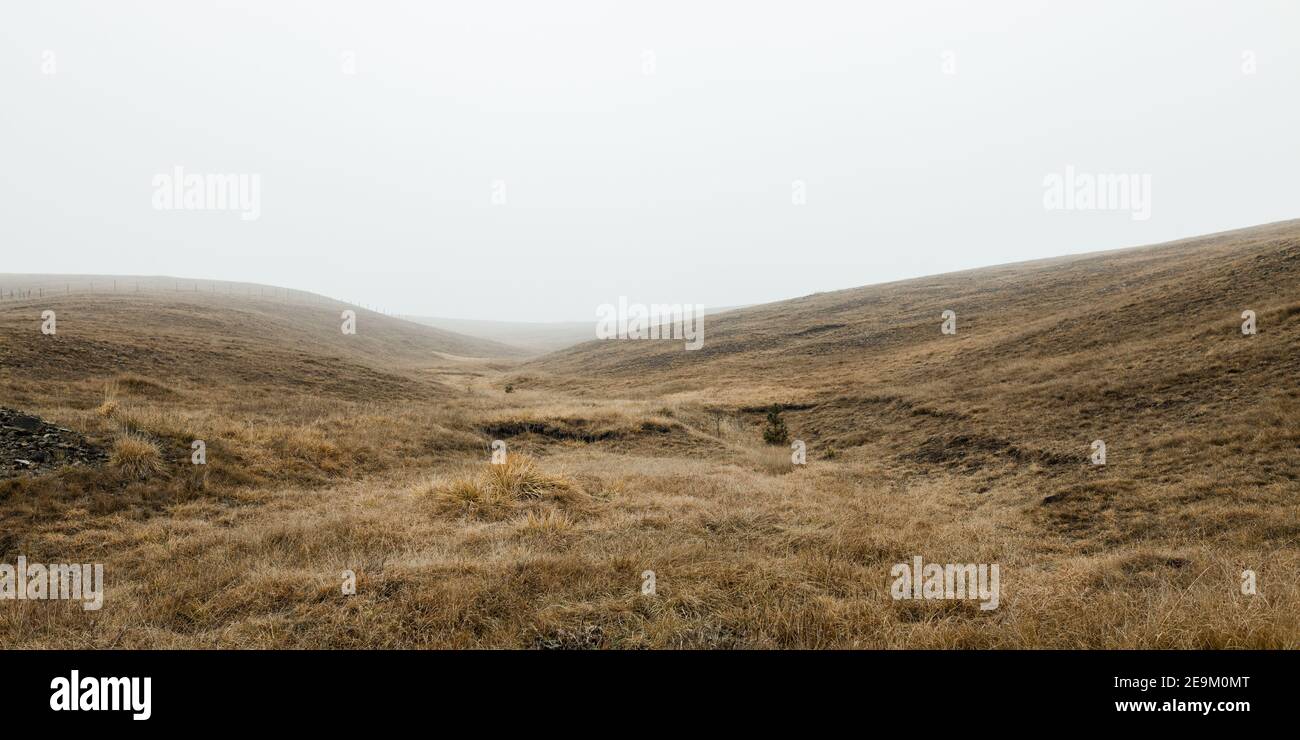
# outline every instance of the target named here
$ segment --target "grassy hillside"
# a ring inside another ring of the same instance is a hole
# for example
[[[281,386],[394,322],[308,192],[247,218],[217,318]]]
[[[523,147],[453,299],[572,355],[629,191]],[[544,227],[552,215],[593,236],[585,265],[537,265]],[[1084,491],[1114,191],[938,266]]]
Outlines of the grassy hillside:
[[[471,359],[396,320],[361,314],[357,338],[338,337],[337,312],[246,296],[238,311],[178,297],[64,296],[57,340],[39,335],[39,301],[0,301],[0,404],[37,414],[103,448],[105,460],[0,479],[0,557],[105,563],[110,588],[100,613],[53,601],[0,604],[0,642],[22,646],[171,647],[1300,647],[1300,382],[1300,221],[1164,245],[985,269],[819,295],[708,317],[703,349],[687,353],[679,341],[594,341],[529,362]],[[917,556],[933,563],[989,563],[1001,566],[1002,602],[988,612],[969,601],[891,599],[891,567]],[[791,438],[807,442],[808,464],[794,467],[787,445],[764,445],[765,414],[775,403]],[[208,466],[190,465],[190,441],[208,441]],[[509,447],[506,465],[488,463],[492,439]],[[1242,336],[1240,313],[1257,312],[1258,335]],[[1090,464],[1091,442],[1106,441],[1107,465]],[[941,312],[957,313],[957,334],[940,333]],[[339,589],[344,569],[358,575],[354,596]],[[1257,593],[1242,593],[1243,571],[1256,573]],[[643,572],[655,572],[656,593],[642,594]]]
[[[578,393],[666,399],[746,412],[753,419],[769,404],[784,404],[791,434],[807,441],[810,455],[881,464],[902,481],[944,481],[971,507],[1006,509],[1030,537],[1082,556],[1141,546],[1253,548],[1260,553],[1293,552],[1300,535],[1300,244],[1300,222],[1293,221],[1167,244],[983,269],[817,295],[730,313],[706,323],[704,348],[685,353],[678,342],[591,342],[531,363],[520,372],[536,373],[537,384]],[[1090,465],[1090,443],[1099,438],[1107,445],[1107,465]],[[1257,313],[1258,335],[1242,335],[1242,311]],[[941,333],[942,311],[956,311],[957,334]]]
[[[158,511],[177,500],[287,482],[314,483],[349,478],[425,456],[445,444],[477,446],[473,438],[439,437],[448,400],[463,395],[468,367],[491,367],[491,361],[468,359],[462,355],[512,353],[513,349],[358,309],[355,335],[342,332],[344,304],[315,297],[294,302],[257,293],[133,291],[87,293],[52,291],[42,298],[34,287],[20,289],[35,295],[0,300],[0,405],[32,414],[81,433],[107,455],[118,445],[145,440],[161,474],[148,480],[124,479],[112,470],[65,469],[55,474],[0,481],[0,488],[27,493],[26,503],[0,512],[0,517],[21,510],[42,518],[59,509],[48,497],[78,499],[104,510]],[[211,465],[190,470],[190,445],[201,439],[213,449]],[[55,334],[42,334],[43,312],[54,311]],[[413,419],[409,429],[385,420],[389,417]],[[22,458],[24,452],[0,450],[0,458]],[[15,276],[3,276],[5,285],[23,285]]]

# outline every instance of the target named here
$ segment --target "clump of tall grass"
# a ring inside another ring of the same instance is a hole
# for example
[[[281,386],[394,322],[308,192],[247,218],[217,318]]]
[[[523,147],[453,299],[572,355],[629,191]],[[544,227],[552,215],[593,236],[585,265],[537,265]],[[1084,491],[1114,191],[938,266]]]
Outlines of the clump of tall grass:
[[[133,434],[123,434],[115,440],[110,457],[110,464],[119,471],[124,477],[139,480],[145,480],[163,472],[164,468],[161,452],[156,444],[147,438]]]
[[[104,399],[100,405],[95,409],[95,413],[101,418],[106,419],[112,418],[119,408],[119,402],[117,398],[119,390],[116,379],[106,384],[104,394]]]
[[[542,512],[528,512],[525,518],[518,524],[518,531],[523,534],[540,538],[546,540],[557,540],[572,532],[574,528],[574,521],[562,511],[550,509]]]
[[[489,464],[469,475],[436,481],[423,491],[440,513],[456,513],[485,518],[502,518],[518,505],[545,499],[563,503],[573,502],[583,494],[580,487],[569,478],[543,471],[534,458],[525,455],[511,454],[501,464]]]

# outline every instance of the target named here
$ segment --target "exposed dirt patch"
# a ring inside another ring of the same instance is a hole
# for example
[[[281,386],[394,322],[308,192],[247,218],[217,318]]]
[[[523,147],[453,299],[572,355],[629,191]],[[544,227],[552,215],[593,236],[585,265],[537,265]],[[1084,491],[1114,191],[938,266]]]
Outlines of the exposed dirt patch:
[[[622,436],[619,430],[597,428],[590,420],[577,418],[526,422],[520,421],[498,422],[490,423],[484,426],[485,433],[495,438],[504,438],[532,434],[554,440],[572,440],[590,443]]]
[[[817,408],[819,404],[807,403],[771,403],[773,404],[754,405],[744,406],[739,409],[742,413],[753,414],[765,414],[775,406],[781,412],[789,412],[804,411]]]
[[[106,453],[88,442],[84,437],[73,431],[52,425],[37,417],[0,406],[0,478],[45,471],[68,465],[99,465],[107,460]]]
[[[490,421],[480,428],[491,438],[509,439],[536,454],[547,454],[544,450],[555,445],[590,445],[603,451],[656,457],[711,454],[720,457],[726,454],[725,446],[701,434],[692,433],[680,423],[649,419],[634,421],[612,421],[574,416],[524,420],[520,419]]]

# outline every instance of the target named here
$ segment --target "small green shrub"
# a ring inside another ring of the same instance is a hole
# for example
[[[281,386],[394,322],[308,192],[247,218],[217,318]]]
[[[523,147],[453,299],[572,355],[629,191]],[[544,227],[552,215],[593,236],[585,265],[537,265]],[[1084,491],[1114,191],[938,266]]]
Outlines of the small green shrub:
[[[773,405],[766,415],[766,421],[767,425],[763,432],[764,442],[770,445],[786,445],[789,441],[789,435],[787,427],[781,417],[781,406]]]

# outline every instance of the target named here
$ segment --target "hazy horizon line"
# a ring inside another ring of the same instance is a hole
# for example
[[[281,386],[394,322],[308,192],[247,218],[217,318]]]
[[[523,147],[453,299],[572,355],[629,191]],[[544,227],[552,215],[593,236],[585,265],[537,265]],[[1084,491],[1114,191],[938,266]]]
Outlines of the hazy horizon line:
[[[316,290],[282,284],[161,274],[150,275],[131,273],[44,273],[2,272],[0,276],[0,292],[4,287],[2,280],[6,277],[47,278],[75,278],[136,279],[189,281],[190,285],[207,284],[255,286],[312,295],[328,300],[372,310],[389,316],[408,320],[412,318],[487,323],[541,326],[590,323],[595,317],[550,320],[545,321],[457,316],[452,316],[439,313],[415,313],[407,311],[388,311],[368,303],[330,295]],[[1180,242],[1207,238],[1284,224],[1300,220],[1296,217],[1180,237],[1175,239],[1151,243],[1132,244],[1009,262],[998,262],[937,272],[930,272],[893,279],[830,288],[797,295],[790,295],[716,307],[703,304],[706,314],[710,314],[784,302],[810,296],[891,284],[993,268],[1014,266],[1074,257],[1084,257],[1131,249],[1156,248]]]

